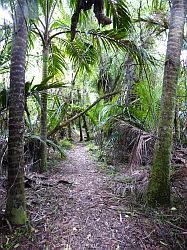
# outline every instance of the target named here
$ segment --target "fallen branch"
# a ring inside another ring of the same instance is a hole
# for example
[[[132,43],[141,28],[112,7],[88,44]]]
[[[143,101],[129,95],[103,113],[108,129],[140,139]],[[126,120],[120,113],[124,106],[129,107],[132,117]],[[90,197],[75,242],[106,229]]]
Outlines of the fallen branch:
[[[42,186],[45,187],[55,187],[59,185],[60,184],[61,184],[71,187],[73,184],[73,182],[70,182],[66,180],[61,179],[57,181],[54,183],[50,182],[47,177],[40,177],[34,176],[30,177],[28,176],[24,176],[24,184],[25,188],[32,188],[36,185]],[[7,179],[5,179],[2,184],[2,187],[6,189],[8,188],[8,183]]]
[[[59,131],[61,129],[69,124],[73,121],[77,119],[78,118],[83,115],[91,109],[99,102],[103,99],[104,99],[117,94],[119,93],[119,91],[115,91],[115,92],[110,93],[103,96],[99,98],[89,106],[83,111],[77,114],[66,121],[62,123],[57,126],[51,131],[48,133],[48,137],[52,136],[53,135]]]
[[[25,177],[25,188],[31,188],[35,185],[37,184],[45,187],[54,187],[58,185],[59,184],[63,184],[68,186],[72,186],[73,184],[73,183],[65,180],[61,180],[63,179],[56,181],[58,182],[52,183],[50,183],[47,179],[45,182],[40,179],[42,178],[36,179],[38,178],[34,179],[30,177],[26,176]]]

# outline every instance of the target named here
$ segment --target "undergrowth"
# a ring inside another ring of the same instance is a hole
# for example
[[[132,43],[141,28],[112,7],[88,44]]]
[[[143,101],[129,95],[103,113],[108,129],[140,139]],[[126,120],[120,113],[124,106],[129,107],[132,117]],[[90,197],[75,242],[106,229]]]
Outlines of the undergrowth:
[[[7,230],[7,232],[1,240],[0,249],[9,250],[16,249],[20,249],[20,248],[22,244],[20,243],[27,241],[27,240],[32,241],[34,241],[34,237],[35,229],[31,226],[29,222],[26,225],[18,228],[12,228],[9,224],[9,230]]]
[[[125,172],[125,174],[120,172],[113,166],[107,164],[106,156],[102,150],[92,142],[86,145],[88,149],[96,160],[101,170],[110,175],[111,179],[107,183],[107,187],[111,192],[115,193],[117,205],[120,203],[119,213],[128,219],[138,220],[141,219],[147,221],[148,225],[142,225],[142,228],[147,231],[153,228],[149,236],[147,237],[155,237],[161,238],[160,243],[166,249],[186,249],[185,230],[186,221],[184,207],[178,202],[174,201],[170,207],[161,207],[151,208],[147,206],[146,199],[146,180],[143,180],[142,183],[138,183],[130,174]],[[141,167],[138,168],[141,170]]]
[[[89,151],[93,157],[97,162],[98,167],[99,165],[100,170],[104,171],[107,174],[111,176],[115,176],[117,173],[116,169],[113,165],[109,165],[107,162],[107,159],[105,151],[103,150],[92,141],[90,141],[87,143],[87,147]]]
[[[50,152],[48,160],[48,165],[51,167],[53,167],[59,164],[60,161],[61,163],[61,161],[66,159],[66,151],[71,149],[73,145],[73,143],[67,139],[63,139],[58,142],[59,148],[60,150],[56,150],[55,148],[53,152]],[[60,151],[60,153],[58,152]]]
[[[64,139],[59,141],[59,145],[64,149],[66,150],[71,149],[73,145],[71,141],[67,139]]]

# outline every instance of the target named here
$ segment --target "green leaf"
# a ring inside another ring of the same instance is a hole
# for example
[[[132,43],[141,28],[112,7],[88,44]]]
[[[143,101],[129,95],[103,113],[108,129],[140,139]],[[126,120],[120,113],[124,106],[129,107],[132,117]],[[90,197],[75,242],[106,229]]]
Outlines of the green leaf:
[[[44,84],[48,84],[46,83],[54,77],[54,74],[51,75],[42,80],[41,84],[46,85]]]
[[[61,155],[61,158],[66,158],[66,154],[65,153],[61,146],[55,143],[51,140],[48,139],[47,142],[47,144],[51,146],[55,149],[58,150]]]
[[[35,90],[39,91],[39,89],[41,89],[45,88],[46,85],[48,81],[52,79],[54,76],[55,75],[51,75],[49,76],[44,79],[43,79],[41,83],[33,86],[31,90],[31,92],[35,91]]]
[[[34,77],[33,77],[31,81],[27,81],[25,84],[25,94],[27,97],[30,93],[31,88],[33,83]]]
[[[125,31],[129,30],[129,29],[131,25],[131,19],[130,14],[128,8],[128,7],[125,0],[111,1],[113,0],[105,0],[106,14],[107,16],[112,17],[113,21],[113,26],[114,30],[118,30],[118,29],[122,30],[123,29]]]
[[[64,69],[66,69],[66,63],[64,57],[64,53],[62,53],[62,49],[58,48],[54,43],[52,43],[51,50],[51,52],[49,60],[49,71],[51,74],[64,73]]]
[[[49,89],[58,88],[62,87],[66,87],[70,86],[63,83],[61,83],[55,82],[57,83],[52,83],[48,85],[38,84],[40,85],[35,85],[34,91],[41,91]]]

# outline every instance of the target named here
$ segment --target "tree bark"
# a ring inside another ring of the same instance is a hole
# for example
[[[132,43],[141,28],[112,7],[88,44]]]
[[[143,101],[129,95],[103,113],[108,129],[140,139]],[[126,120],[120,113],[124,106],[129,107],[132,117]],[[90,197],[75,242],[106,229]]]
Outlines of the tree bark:
[[[72,135],[71,124],[68,124],[67,133],[68,131],[68,140],[72,141]]]
[[[127,88],[127,92],[125,98],[124,103],[128,108],[131,104],[131,103],[137,99],[137,95],[136,95],[134,90],[136,86],[136,82],[137,84],[139,80],[136,75],[136,66],[134,60],[130,54],[128,54],[126,59],[125,62],[125,88]]]
[[[180,142],[180,124],[179,109],[179,102],[180,101],[176,100],[175,111],[175,116],[174,120],[175,132],[174,139],[177,144],[181,143]]]
[[[81,143],[83,140],[83,133],[82,129],[81,116],[79,118],[79,125],[80,139]]]
[[[90,139],[89,131],[88,128],[87,124],[86,117],[84,114],[82,117],[83,121],[83,123],[85,130],[86,136],[86,140],[89,141]]]
[[[41,121],[40,135],[43,142],[41,143],[40,150],[40,157],[39,172],[45,172],[47,169],[47,108],[48,92],[47,90],[43,90],[41,94]],[[43,80],[47,78],[48,74],[48,68],[49,52],[48,35],[46,35],[44,39],[45,40],[45,44],[43,47],[43,67],[42,78]]]
[[[180,66],[180,57],[183,38],[184,25],[185,19],[185,15],[184,0],[173,0],[171,11],[167,48],[165,63],[163,84],[161,104],[161,110],[158,131],[158,139],[155,147],[155,151],[152,169],[148,187],[148,191],[147,196],[148,204],[152,206],[161,205],[170,205],[170,168],[173,133],[173,128],[175,108],[176,92],[176,88]]]
[[[27,30],[27,26],[26,22],[28,9],[27,8],[27,0],[18,0],[14,20],[13,37],[12,52],[11,56],[10,77],[9,109],[9,124],[8,147],[8,185],[7,196],[6,209],[5,213],[7,218],[10,223],[20,225],[25,224],[27,219],[26,211],[26,207],[24,185],[24,161],[23,157],[24,151],[24,123],[25,89],[25,62],[27,46],[27,41],[28,35]]]

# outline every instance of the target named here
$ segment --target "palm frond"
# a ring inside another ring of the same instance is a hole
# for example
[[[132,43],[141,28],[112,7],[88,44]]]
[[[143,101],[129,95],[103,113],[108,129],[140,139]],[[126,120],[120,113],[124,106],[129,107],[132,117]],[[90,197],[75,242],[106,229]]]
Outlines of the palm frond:
[[[115,53],[119,51],[120,50],[130,53],[130,55],[134,58],[137,63],[141,65],[143,64],[147,64],[148,61],[152,63],[152,64],[155,62],[154,57],[150,56],[148,52],[142,47],[137,46],[135,42],[131,40],[127,39],[121,39],[120,30],[115,31],[114,29],[105,31],[91,30],[86,33],[84,32],[79,32],[80,34],[88,36],[88,35],[92,36],[92,44],[95,45],[97,51],[98,49],[100,52],[103,47],[107,53],[109,50],[113,50]]]
[[[152,155],[155,141],[155,139],[154,135],[147,132],[127,122],[123,121],[117,121],[117,122],[113,124],[113,130],[112,134],[117,132],[120,133],[119,139],[117,143],[119,143],[119,144],[123,150],[124,155],[128,156],[128,162],[130,167],[134,167],[139,166],[145,162],[150,163],[152,159]],[[116,147],[113,144],[114,148]]]
[[[48,139],[47,142],[47,144],[59,152],[61,156],[61,158],[65,158],[66,156],[66,155],[62,147],[58,144],[53,141]],[[26,134],[25,137],[26,141],[27,140],[39,141],[41,143],[45,143],[41,138],[40,136],[33,134]]]
[[[97,60],[97,51],[93,45],[89,40],[85,39],[78,39],[78,37],[75,41],[71,42],[70,42],[66,39],[60,38],[60,42],[62,43],[65,48],[65,51],[69,57],[73,64],[75,68],[80,68],[80,71],[83,71],[84,69],[89,72],[90,72],[91,68],[90,66],[92,66]]]
[[[106,15],[112,17],[113,23],[113,29],[115,30],[119,30],[128,31],[131,25],[131,18],[126,1],[124,0],[120,0],[116,1],[112,0],[105,0]]]
[[[152,0],[151,3],[151,10],[154,12],[160,12],[165,9],[167,8],[169,3],[168,2],[170,1],[156,0]]]
[[[51,48],[51,52],[49,60],[49,73],[52,74],[63,73],[66,68],[66,63],[64,57],[64,53],[63,55],[62,50],[59,49],[58,46],[57,46],[53,43],[52,42]]]

